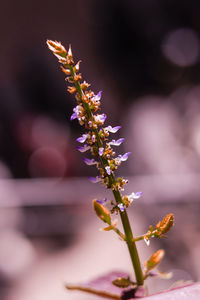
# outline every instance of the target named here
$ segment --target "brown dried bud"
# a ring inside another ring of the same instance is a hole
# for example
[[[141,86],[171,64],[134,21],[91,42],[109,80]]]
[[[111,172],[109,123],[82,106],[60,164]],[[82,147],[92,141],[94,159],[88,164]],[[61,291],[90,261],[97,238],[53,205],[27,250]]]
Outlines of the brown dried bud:
[[[165,251],[162,249],[160,249],[154,253],[149,259],[146,263],[145,261],[145,266],[148,271],[152,269],[158,265],[161,261],[163,258],[165,254]]]
[[[67,64],[67,60],[66,57],[64,57],[59,54],[53,53],[58,59],[60,63],[66,65]]]
[[[70,94],[72,94],[76,92],[76,87],[72,86],[69,86],[67,89]]]
[[[80,84],[82,90],[86,90],[90,85],[91,84],[88,84],[85,80],[84,82]]]
[[[123,196],[122,201],[123,199],[123,204],[128,208],[131,203],[129,202],[131,201],[129,201],[127,196]]]
[[[71,59],[72,58],[72,54],[71,45],[69,45],[68,54],[68,59]]]
[[[61,65],[61,70],[67,75],[71,75],[71,73],[70,69],[67,69],[62,66]]]
[[[74,76],[74,81],[78,81],[82,80],[82,76],[81,73],[78,74]]]
[[[159,222],[158,223],[156,226],[157,230],[161,232],[163,234],[167,233],[170,230],[174,223],[174,215],[171,213],[169,214],[163,218],[163,220]]]
[[[47,44],[50,50],[55,54],[57,54],[61,56],[66,56],[67,52],[65,48],[60,42],[49,40],[47,40]]]
[[[74,71],[75,73],[79,71],[81,60],[79,61],[78,62],[74,67]]]
[[[74,83],[74,81],[73,77],[69,76],[71,77],[67,77],[64,79],[70,83]]]

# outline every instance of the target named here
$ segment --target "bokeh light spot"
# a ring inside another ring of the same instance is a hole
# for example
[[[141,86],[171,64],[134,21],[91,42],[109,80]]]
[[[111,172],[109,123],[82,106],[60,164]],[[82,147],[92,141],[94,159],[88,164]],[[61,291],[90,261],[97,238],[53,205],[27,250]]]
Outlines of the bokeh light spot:
[[[64,156],[61,152],[56,149],[52,147],[41,147],[34,151],[29,160],[29,171],[31,176],[34,177],[63,177],[65,174],[67,167],[67,162]]]
[[[164,41],[162,45],[162,50],[165,57],[173,63],[177,65],[182,67],[189,66],[194,64],[198,61],[199,55],[199,51],[200,47],[199,43],[199,39],[197,35],[193,30],[186,28],[182,28],[171,32],[166,36],[165,35]]]

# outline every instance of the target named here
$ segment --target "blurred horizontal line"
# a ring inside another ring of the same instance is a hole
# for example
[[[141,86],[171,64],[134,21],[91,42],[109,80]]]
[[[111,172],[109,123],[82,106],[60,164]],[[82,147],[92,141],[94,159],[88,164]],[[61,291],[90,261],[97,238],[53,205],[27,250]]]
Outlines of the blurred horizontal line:
[[[0,207],[40,206],[45,205],[79,205],[77,204],[89,205],[91,199],[103,197],[109,193],[111,198],[111,190],[105,190],[101,184],[93,184],[86,178],[80,178],[58,179],[54,179],[26,179],[6,180],[4,179],[0,180]],[[199,202],[200,194],[200,174],[188,174],[186,175],[162,175],[138,176],[128,177],[129,181],[124,194],[128,194],[132,192],[143,191],[143,196],[137,201],[140,203],[170,203],[181,202],[185,203],[190,202]]]

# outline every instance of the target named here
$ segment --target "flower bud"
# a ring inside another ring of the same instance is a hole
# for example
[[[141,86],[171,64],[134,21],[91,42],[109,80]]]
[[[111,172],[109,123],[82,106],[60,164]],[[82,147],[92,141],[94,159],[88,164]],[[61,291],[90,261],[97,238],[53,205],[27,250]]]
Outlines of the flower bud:
[[[74,69],[75,73],[79,71],[81,60],[79,61],[78,62],[74,67]]]
[[[167,215],[161,220],[163,221],[158,222],[158,224],[156,226],[157,230],[161,232],[163,234],[167,233],[170,230],[174,223],[174,215],[171,213]]]
[[[64,46],[59,42],[50,40],[47,40],[47,44],[50,50],[55,54],[57,54],[61,56],[66,56],[67,51],[66,50]]]
[[[68,54],[68,59],[71,59],[72,57],[72,52],[71,45],[69,45],[68,53],[67,56]]]
[[[162,249],[160,249],[154,253],[149,259],[146,263],[145,261],[145,266],[148,271],[156,267],[160,262],[163,258],[165,254],[165,251]]]
[[[70,69],[67,69],[62,66],[61,65],[61,70],[67,75],[71,75],[71,73]]]
[[[72,94],[76,92],[76,87],[72,86],[69,86],[67,89],[70,94]]]
[[[77,74],[74,76],[74,81],[79,81],[83,78],[82,77],[81,73]]]
[[[93,206],[96,213],[99,218],[106,223],[110,225],[111,225],[111,218],[109,210],[104,206],[99,203],[95,200],[93,200]]]
[[[90,85],[91,84],[88,84],[85,80],[84,82],[80,84],[82,90],[86,90]]]

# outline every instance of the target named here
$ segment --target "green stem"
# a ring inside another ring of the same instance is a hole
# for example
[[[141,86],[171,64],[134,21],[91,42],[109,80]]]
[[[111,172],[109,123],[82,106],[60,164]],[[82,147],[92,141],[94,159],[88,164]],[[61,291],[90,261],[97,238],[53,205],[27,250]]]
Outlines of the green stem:
[[[122,211],[124,212],[120,212],[120,215],[126,238],[126,241],[129,252],[134,270],[136,279],[138,285],[143,285],[144,281],[143,277],[143,273],[141,267],[140,261],[137,249],[136,244],[134,241],[132,232],[128,216],[126,210]],[[114,196],[117,203],[121,203],[122,201],[121,195],[119,191],[117,190],[118,191],[113,191]]]
[[[113,231],[117,232],[115,233],[118,234],[120,238],[124,241],[126,241],[126,237],[125,236],[119,229],[115,227],[114,229],[113,227]]]
[[[153,232],[146,234],[133,238],[134,243],[135,242],[139,241],[144,240],[145,237],[149,238],[154,237],[156,232],[158,231],[156,230],[153,231]]]
[[[136,279],[138,285],[143,285],[144,281],[143,274],[137,249],[133,236],[131,228],[126,210],[122,211],[124,212],[120,212],[120,215],[123,227],[124,228],[125,238],[129,252],[134,270]],[[123,203],[121,195],[118,189],[117,190],[113,190],[114,197],[117,204],[122,203]],[[77,91],[79,94],[80,98],[82,98],[84,94],[78,81],[74,81]],[[89,118],[93,118],[93,117],[92,113],[88,104],[82,101],[84,107],[86,111]],[[97,144],[99,148],[103,146],[102,142],[101,140],[97,129],[93,129],[97,139]],[[109,176],[109,181],[115,185],[116,181],[114,176],[113,173]],[[70,69],[73,80],[75,75],[75,74],[74,70],[72,66],[66,66]],[[105,168],[105,165],[109,165],[107,159],[102,159],[101,161],[104,168]]]

